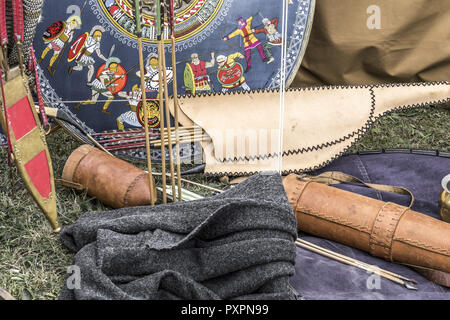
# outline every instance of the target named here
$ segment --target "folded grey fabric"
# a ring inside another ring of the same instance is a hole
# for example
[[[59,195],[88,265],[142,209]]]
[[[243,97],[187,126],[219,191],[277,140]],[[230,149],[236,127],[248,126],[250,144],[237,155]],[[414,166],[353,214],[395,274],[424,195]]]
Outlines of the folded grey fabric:
[[[102,212],[85,213],[77,222],[63,229],[60,237],[63,244],[76,253],[73,264],[81,270],[80,287],[73,289],[67,280],[60,293],[60,299],[190,299],[294,299],[298,297],[289,284],[289,279],[295,272],[296,248],[294,242],[297,236],[297,224],[283,187],[280,175],[256,175],[225,193],[204,200],[148,207],[138,207]]]

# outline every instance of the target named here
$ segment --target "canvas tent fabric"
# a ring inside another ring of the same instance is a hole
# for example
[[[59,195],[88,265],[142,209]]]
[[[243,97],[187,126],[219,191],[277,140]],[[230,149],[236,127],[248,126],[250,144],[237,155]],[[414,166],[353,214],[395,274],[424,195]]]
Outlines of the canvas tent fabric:
[[[313,28],[301,67],[292,86],[297,87],[321,85],[369,84],[399,82],[440,81],[447,80],[450,73],[450,2],[439,0],[349,0],[341,2],[336,6],[336,0],[319,0],[316,5]]]

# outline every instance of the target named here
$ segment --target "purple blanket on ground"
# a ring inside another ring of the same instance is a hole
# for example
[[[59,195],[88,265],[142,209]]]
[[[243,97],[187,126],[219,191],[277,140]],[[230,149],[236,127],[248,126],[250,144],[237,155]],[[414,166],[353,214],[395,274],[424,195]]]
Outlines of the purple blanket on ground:
[[[291,279],[292,286],[306,299],[317,300],[337,299],[341,300],[356,299],[412,300],[417,299],[450,300],[450,289],[432,283],[407,266],[388,262],[372,256],[367,253],[334,242],[304,234],[299,234],[300,238],[320,246],[393,272],[418,281],[418,291],[409,290],[397,284],[383,278],[377,283],[369,273],[297,247],[296,273]],[[404,151],[391,151],[344,156],[323,169],[313,172],[314,175],[327,171],[340,171],[357,177],[366,182],[407,187],[417,199],[412,209],[441,220],[438,205],[438,198],[441,191],[441,181],[443,177],[450,173],[450,152],[423,152],[406,150]],[[385,201],[391,201],[408,207],[410,198],[405,196],[376,191],[363,186],[351,184],[343,184],[335,187]]]

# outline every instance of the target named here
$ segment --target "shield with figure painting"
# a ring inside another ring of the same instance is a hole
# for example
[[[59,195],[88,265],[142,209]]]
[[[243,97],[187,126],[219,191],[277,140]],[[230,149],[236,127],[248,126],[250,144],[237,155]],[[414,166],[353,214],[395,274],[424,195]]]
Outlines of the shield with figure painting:
[[[175,30],[176,74],[178,93],[182,95],[222,92],[224,77],[233,82],[245,80],[246,86],[252,90],[279,88],[281,83],[289,85],[297,73],[309,37],[315,5],[315,0],[266,1],[254,0],[241,1],[235,0],[175,0]],[[79,16],[81,24],[77,25],[68,41],[64,57],[59,62],[59,70],[67,70],[81,54],[81,50],[85,50],[80,66],[73,68],[72,72],[58,72],[51,76],[45,66],[49,63],[40,65],[39,70],[44,97],[53,107],[62,109],[86,132],[100,140],[103,133],[117,130],[117,120],[120,115],[130,110],[130,100],[126,94],[135,85],[140,83],[140,75],[137,44],[136,25],[134,14],[134,0],[91,0],[80,2],[71,0],[45,1],[42,12],[42,19],[37,26],[34,45],[39,57],[49,43],[41,37],[55,21],[66,21],[68,17]],[[143,1],[142,30],[147,98],[159,99],[159,78],[154,1]],[[96,80],[97,72],[110,56],[110,49],[114,46],[114,56],[120,59],[121,65],[126,72],[126,84],[122,87],[123,81],[111,91],[105,82],[95,83],[100,90],[103,85],[108,89],[106,96],[102,93],[93,98],[92,83]],[[281,71],[282,47],[268,45],[282,32],[283,8],[285,3],[288,7],[286,39],[276,38],[284,43],[288,58],[285,76]],[[165,41],[166,63],[166,73],[172,78],[173,69],[171,57],[170,25],[167,16],[161,31]],[[183,157],[188,158],[202,151],[198,144],[184,144],[182,148]],[[122,155],[142,159],[146,157],[145,147],[125,151]],[[65,124],[68,130],[86,143],[92,143],[80,129],[70,124]],[[101,41],[92,41],[87,34],[95,26],[100,26],[105,30],[101,35]],[[229,59],[235,56],[233,69],[226,71],[219,65],[219,57]],[[157,162],[160,157],[160,151],[155,149],[151,155]],[[77,109],[76,105],[89,100],[89,106]],[[56,36],[58,28],[55,24],[49,37]],[[227,90],[234,91],[244,90],[243,86],[235,86]],[[169,81],[168,95],[172,95],[173,83]],[[269,28],[265,24],[266,20],[277,22]],[[125,123],[125,131],[137,129]],[[108,113],[102,112],[104,104],[108,103]],[[137,102],[131,100],[131,105],[137,106]],[[185,72],[188,65],[189,73]]]

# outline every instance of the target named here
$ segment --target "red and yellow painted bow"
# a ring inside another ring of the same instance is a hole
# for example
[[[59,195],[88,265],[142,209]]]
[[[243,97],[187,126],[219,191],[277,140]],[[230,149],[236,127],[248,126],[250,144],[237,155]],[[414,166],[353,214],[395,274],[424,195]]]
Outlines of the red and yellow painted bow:
[[[14,19],[14,32],[16,45],[19,57],[19,65],[11,68],[7,67],[6,57],[2,54],[0,58],[1,109],[0,116],[0,122],[8,141],[8,152],[10,165],[14,162],[26,187],[47,218],[56,233],[60,230],[57,219],[57,210],[54,178],[51,160],[46,141],[45,134],[35,108],[24,65],[22,46],[24,36],[22,0],[13,0],[12,4]],[[2,43],[4,49],[8,44],[6,28],[6,0],[0,0],[0,16]],[[42,99],[37,85],[37,94],[41,107],[43,123],[47,124]],[[3,53],[8,52],[3,49]],[[32,57],[33,51],[30,51]]]

